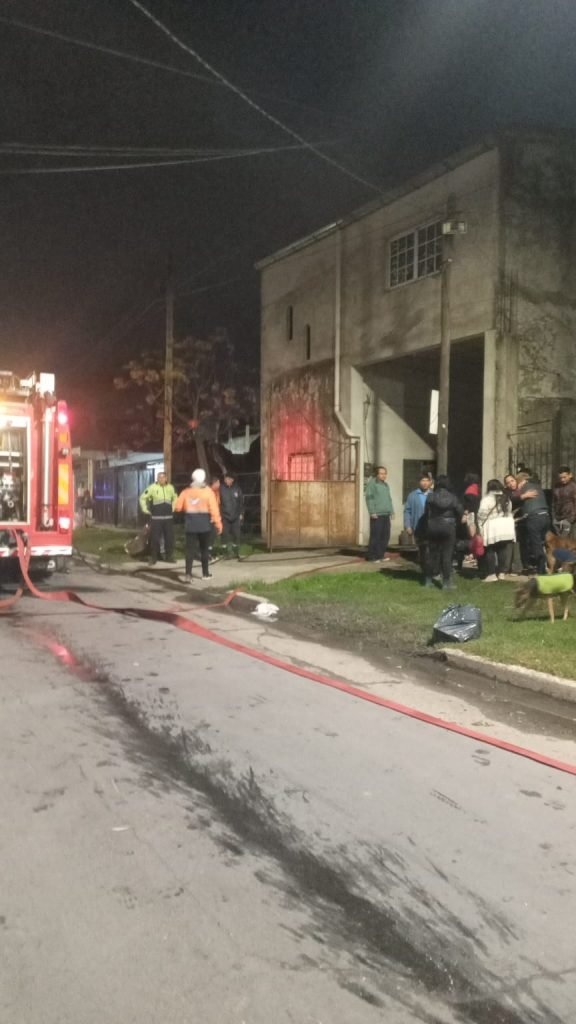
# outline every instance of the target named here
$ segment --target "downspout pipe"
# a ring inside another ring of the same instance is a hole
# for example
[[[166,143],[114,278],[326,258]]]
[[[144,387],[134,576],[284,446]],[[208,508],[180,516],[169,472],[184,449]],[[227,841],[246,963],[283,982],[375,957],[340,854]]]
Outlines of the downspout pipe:
[[[361,439],[353,432],[343,416],[341,408],[341,335],[342,313],[342,232],[341,228],[337,227],[336,238],[335,275],[334,316],[334,393],[333,410],[335,418],[341,429],[350,441],[355,441],[356,467],[356,542],[361,544],[362,534],[362,520],[361,453]]]
[[[334,416],[347,437],[357,440],[357,436],[352,431],[349,425],[344,418],[341,409],[341,332],[342,282],[342,232],[338,226],[336,235],[335,278],[334,319]]]

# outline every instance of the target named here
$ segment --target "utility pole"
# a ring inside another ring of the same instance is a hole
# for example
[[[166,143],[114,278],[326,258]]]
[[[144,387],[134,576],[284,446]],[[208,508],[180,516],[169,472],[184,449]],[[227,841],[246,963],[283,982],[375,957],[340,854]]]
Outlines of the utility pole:
[[[460,220],[447,220],[442,224],[443,246],[443,257],[441,281],[441,325],[438,416],[437,474],[446,474],[448,470],[449,417],[450,397],[451,324],[451,276],[454,250],[453,246],[454,236],[467,234],[467,222]]]
[[[164,377],[164,429],[163,444],[164,468],[168,481],[172,481],[173,416],[173,396],[174,346],[174,289],[171,275],[169,276],[166,288],[165,354]]]
[[[441,278],[441,327],[438,414],[437,474],[446,474],[448,470],[448,443],[449,421],[450,387],[451,330],[450,317],[450,292],[452,257],[452,239],[447,235],[443,238],[444,246],[444,255]]]

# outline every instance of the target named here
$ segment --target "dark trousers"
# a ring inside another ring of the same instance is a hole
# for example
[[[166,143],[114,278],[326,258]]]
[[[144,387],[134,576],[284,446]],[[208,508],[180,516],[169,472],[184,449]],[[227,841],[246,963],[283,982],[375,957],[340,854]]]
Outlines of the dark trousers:
[[[391,520],[390,515],[380,515],[370,518],[370,533],[367,557],[368,561],[378,561],[383,559],[390,540],[391,524]]]
[[[425,574],[430,577],[440,573],[444,582],[449,582],[452,574],[452,565],[456,540],[456,524],[452,522],[439,520],[438,522],[430,521],[428,532],[428,570]]]
[[[172,559],[174,546],[174,528],[172,519],[156,519],[152,516],[150,530],[150,546],[152,559],[157,561],[160,556],[161,542],[164,539],[165,557],[168,560]]]
[[[191,575],[196,547],[197,544],[199,548],[203,576],[207,576],[209,572],[210,531],[199,533],[186,532],[185,569],[186,575]]]
[[[485,547],[485,563],[486,575],[505,574],[510,572],[513,550],[513,541],[502,541]]]
[[[550,521],[547,514],[540,515],[528,515],[525,520],[527,552],[528,564],[531,569],[535,569],[538,574],[542,575],[546,573],[546,559],[544,551],[545,535],[550,527]]]
[[[239,517],[232,519],[223,517],[222,521],[223,529],[223,542],[227,547],[231,545],[236,548],[239,547],[241,535],[241,521]]]
[[[422,572],[425,577],[428,573],[429,562],[430,560],[428,540],[418,541],[419,564]]]
[[[522,569],[527,569],[529,565],[528,534],[527,523],[526,517],[516,521],[516,536],[519,549],[520,558]]]

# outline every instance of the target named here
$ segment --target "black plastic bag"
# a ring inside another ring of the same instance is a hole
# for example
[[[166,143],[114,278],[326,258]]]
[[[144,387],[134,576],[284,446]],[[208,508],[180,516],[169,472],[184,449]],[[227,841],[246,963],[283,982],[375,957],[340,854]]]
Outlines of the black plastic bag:
[[[462,643],[481,637],[482,632],[482,617],[480,608],[469,605],[452,605],[442,611],[433,628],[433,643],[451,641]]]

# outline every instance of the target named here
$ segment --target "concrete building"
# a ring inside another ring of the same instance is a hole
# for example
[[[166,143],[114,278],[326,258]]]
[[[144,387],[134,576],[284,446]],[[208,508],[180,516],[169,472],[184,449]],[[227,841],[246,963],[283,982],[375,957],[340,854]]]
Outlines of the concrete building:
[[[540,135],[507,135],[462,152],[365,207],[262,261],[262,462],[263,526],[272,544],[297,546],[364,542],[369,524],[363,502],[364,479],[374,465],[387,465],[396,511],[392,537],[400,533],[402,502],[422,468],[435,465],[434,405],[438,387],[443,265],[451,260],[449,297],[451,349],[449,440],[449,472],[458,485],[467,471],[500,477],[516,459],[530,463],[548,486],[556,462],[572,458],[576,447],[576,147],[572,139]]]

